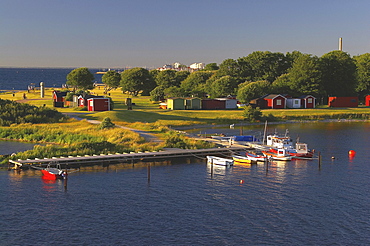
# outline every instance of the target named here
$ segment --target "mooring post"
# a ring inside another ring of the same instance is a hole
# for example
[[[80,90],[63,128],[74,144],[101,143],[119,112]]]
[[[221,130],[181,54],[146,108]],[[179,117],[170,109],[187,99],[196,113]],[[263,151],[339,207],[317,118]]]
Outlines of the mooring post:
[[[151,163],[148,163],[147,170],[148,183],[149,181],[150,183],[150,179],[151,173],[150,174]]]
[[[68,171],[67,166],[64,173],[64,186],[65,192],[67,189],[67,185],[68,177],[68,173],[67,169]]]
[[[319,150],[318,155],[318,161],[319,169],[321,169],[321,164],[322,160],[321,153]]]

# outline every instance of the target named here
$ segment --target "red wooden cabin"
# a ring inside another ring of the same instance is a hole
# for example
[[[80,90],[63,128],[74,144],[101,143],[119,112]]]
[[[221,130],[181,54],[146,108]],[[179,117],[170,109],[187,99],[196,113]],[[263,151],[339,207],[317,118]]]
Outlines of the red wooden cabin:
[[[328,106],[331,107],[358,107],[358,97],[329,97],[328,102]]]

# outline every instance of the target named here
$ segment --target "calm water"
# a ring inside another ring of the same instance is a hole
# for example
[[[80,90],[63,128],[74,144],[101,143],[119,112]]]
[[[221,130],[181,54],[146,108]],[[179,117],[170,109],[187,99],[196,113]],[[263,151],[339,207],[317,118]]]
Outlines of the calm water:
[[[75,68],[0,68],[0,90],[27,90],[28,86],[32,84],[37,87],[41,84],[39,83],[43,81],[46,87],[60,87],[66,83],[66,76]],[[96,82],[101,82],[102,75],[96,74],[94,73],[100,70],[97,69],[89,69],[94,75]]]
[[[289,127],[292,138],[297,134],[311,147],[321,151],[324,159],[320,171],[317,161],[299,161],[271,163],[267,172],[264,164],[251,166],[215,167],[212,175],[210,168],[204,161],[183,162],[168,164],[154,164],[151,169],[151,182],[147,182],[147,170],[145,166],[118,165],[107,168],[94,167],[70,174],[66,192],[62,180],[52,183],[44,181],[36,170],[19,173],[4,171],[0,171],[0,229],[0,245],[205,245],[370,245],[370,162],[369,143],[370,123],[316,123],[312,124],[282,125],[274,126],[280,132]],[[357,152],[356,157],[350,161],[347,153],[351,148]]]

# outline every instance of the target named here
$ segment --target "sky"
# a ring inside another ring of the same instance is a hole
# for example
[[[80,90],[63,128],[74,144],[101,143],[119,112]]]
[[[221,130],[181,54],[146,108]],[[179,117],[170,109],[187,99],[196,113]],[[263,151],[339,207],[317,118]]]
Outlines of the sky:
[[[0,0],[0,67],[69,67],[108,68],[143,67],[153,68],[177,62],[187,65],[198,62],[219,64],[226,59],[244,57],[255,51],[290,52],[297,50],[303,53],[319,56],[338,49],[339,37],[343,38],[343,50],[352,56],[368,53],[370,49],[370,1],[366,0],[193,0],[98,0]]]

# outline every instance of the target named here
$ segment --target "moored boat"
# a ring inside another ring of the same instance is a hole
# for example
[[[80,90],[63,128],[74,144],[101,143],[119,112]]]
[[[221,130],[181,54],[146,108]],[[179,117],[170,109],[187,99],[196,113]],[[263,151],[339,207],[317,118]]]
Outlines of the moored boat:
[[[263,155],[259,155],[251,153],[248,153],[247,151],[246,156],[247,158],[253,161],[264,162],[266,161],[267,157]]]
[[[270,159],[274,160],[283,161],[290,161],[292,160],[292,156],[288,155],[285,149],[278,149],[276,153],[269,151],[262,151],[263,155]]]
[[[234,163],[243,164],[257,164],[257,161],[256,160],[252,160],[246,156],[234,155],[232,157],[234,161]]]
[[[224,158],[215,156],[207,156],[207,162],[210,164],[226,166],[232,166],[234,163],[235,162],[231,159]]]

